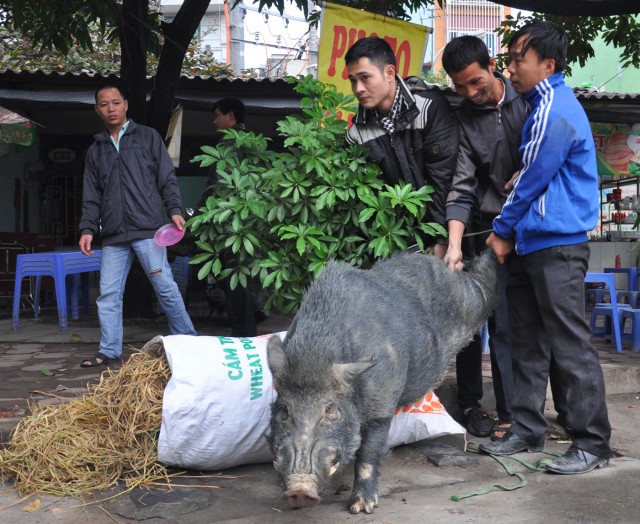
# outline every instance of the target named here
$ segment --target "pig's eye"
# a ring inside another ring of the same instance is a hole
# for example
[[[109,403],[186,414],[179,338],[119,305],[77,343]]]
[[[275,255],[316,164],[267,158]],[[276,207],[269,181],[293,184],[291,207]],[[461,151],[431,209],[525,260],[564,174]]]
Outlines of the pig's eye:
[[[280,405],[278,408],[277,416],[280,421],[283,421],[288,419],[289,418],[289,414],[288,409],[285,405]]]

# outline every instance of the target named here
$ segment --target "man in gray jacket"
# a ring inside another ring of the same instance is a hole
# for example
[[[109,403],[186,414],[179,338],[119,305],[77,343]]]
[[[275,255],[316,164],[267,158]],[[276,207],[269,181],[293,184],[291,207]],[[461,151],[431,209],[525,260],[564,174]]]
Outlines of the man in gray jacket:
[[[100,295],[97,301],[101,330],[101,338],[98,351],[95,356],[82,362],[80,366],[87,367],[105,365],[120,358],[122,351],[122,306],[125,283],[135,254],[153,287],[168,321],[171,334],[196,335],[178,288],[173,279],[165,247],[157,245],[153,239],[156,230],[165,224],[164,215],[165,209],[176,227],[183,230],[185,221],[182,215],[182,203],[172,162],[159,134],[151,128],[137,124],[127,118],[128,103],[120,88],[106,85],[95,92],[96,111],[107,128],[95,137],[95,141],[87,152],[83,184],[83,203],[79,245],[83,255],[92,256],[92,241],[100,233],[102,240],[102,257],[100,281]]]
[[[455,184],[457,188],[464,187],[476,197],[475,205],[468,207],[464,222],[473,235],[465,238],[462,244],[465,257],[472,257],[486,249],[485,241],[491,231],[493,219],[499,214],[508,195],[510,181],[519,168],[519,150],[522,127],[528,115],[526,102],[513,88],[508,78],[496,71],[496,61],[491,58],[483,41],[474,36],[461,36],[450,41],[443,52],[443,67],[452,80],[456,93],[464,98],[455,114],[460,125],[460,146],[456,167]],[[513,394],[513,377],[511,367],[511,351],[509,339],[509,313],[506,297],[507,274],[505,265],[499,265],[499,300],[496,310],[489,323],[492,374],[498,420],[495,425],[481,408],[480,401],[483,395],[482,380],[482,344],[478,336],[457,356],[456,365],[458,392],[458,403],[466,427],[473,434],[480,437],[491,435],[492,439],[502,439],[511,424],[511,401]],[[463,229],[456,232],[461,236]]]

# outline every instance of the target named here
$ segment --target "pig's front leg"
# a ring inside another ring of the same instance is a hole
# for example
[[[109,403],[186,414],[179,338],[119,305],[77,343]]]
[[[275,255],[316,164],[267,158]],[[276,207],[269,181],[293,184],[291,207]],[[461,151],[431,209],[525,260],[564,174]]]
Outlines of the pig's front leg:
[[[356,454],[355,465],[355,476],[353,488],[349,503],[349,510],[353,515],[363,511],[368,514],[372,514],[374,509],[378,504],[378,469],[380,461],[387,454],[387,442],[391,418],[367,421],[363,427],[361,445]]]

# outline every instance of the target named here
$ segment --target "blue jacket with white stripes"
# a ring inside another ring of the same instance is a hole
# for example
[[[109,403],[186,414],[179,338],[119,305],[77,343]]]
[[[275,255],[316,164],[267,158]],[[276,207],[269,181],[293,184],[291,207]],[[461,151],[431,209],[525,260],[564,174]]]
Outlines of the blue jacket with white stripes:
[[[516,253],[523,255],[553,246],[577,244],[587,240],[587,232],[593,229],[597,223],[599,202],[598,195],[598,177],[594,142],[588,119],[571,88],[565,85],[562,73],[556,73],[541,82],[525,96],[532,109],[522,131],[520,174],[500,214],[493,221],[493,231],[500,237],[514,240]]]

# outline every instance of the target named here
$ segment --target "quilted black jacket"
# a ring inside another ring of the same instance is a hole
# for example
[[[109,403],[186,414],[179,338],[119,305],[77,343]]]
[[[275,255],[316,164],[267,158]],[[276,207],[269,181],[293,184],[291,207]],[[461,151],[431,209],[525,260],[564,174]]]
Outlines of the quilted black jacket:
[[[428,220],[436,222],[444,226],[446,220],[457,219],[455,205],[445,208],[453,177],[459,145],[459,129],[448,101],[440,93],[428,91],[412,94],[403,80],[397,75],[401,96],[405,97],[405,109],[397,116],[394,134],[390,135],[380,125],[373,110],[367,110],[360,106],[346,135],[347,143],[360,143],[369,149],[369,159],[380,166],[387,182],[391,184],[402,182],[409,183],[416,189],[428,184],[436,190],[432,195],[433,201],[428,208]]]

